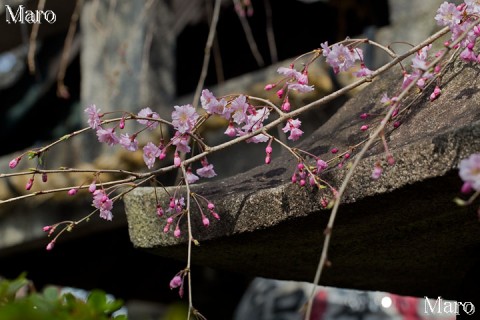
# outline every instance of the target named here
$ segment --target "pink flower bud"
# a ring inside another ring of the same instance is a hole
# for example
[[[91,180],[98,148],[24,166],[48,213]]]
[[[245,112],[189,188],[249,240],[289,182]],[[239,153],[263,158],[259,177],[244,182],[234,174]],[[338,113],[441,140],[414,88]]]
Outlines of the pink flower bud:
[[[393,166],[395,164],[395,160],[393,156],[394,155],[389,154],[387,157],[387,163],[391,166]]]
[[[281,89],[277,91],[276,94],[278,97],[279,98],[281,99],[283,97],[284,91],[285,90]]]
[[[119,127],[120,129],[124,129],[125,125],[125,119],[122,117],[119,123]]]
[[[291,105],[290,105],[288,97],[287,97],[281,107],[282,111],[287,112],[289,112],[291,109]]]
[[[328,206],[328,202],[326,198],[322,197],[321,200],[321,205],[324,209],[325,208]]]
[[[157,205],[157,214],[159,217],[163,216],[164,212],[163,207],[162,209],[161,205]]]
[[[294,183],[298,182],[297,181],[297,175],[295,174],[293,174],[291,178],[291,182]]]
[[[461,190],[461,192],[464,194],[468,194],[472,192],[473,191],[472,184],[470,182],[466,182],[462,185]]]
[[[46,248],[47,251],[51,251],[54,247],[55,243],[55,240],[51,240],[53,241],[49,242]]]
[[[34,180],[33,178],[30,178],[27,183],[25,188],[26,190],[30,190],[32,188]]]
[[[9,167],[12,169],[14,169],[18,164],[21,159],[21,157],[18,157],[14,159],[9,162]]]
[[[230,122],[230,123],[225,132],[224,133],[230,137],[234,137],[236,134],[235,127],[234,129],[233,123]]]
[[[360,115],[360,118],[363,119],[367,119],[369,115],[370,114],[364,113]]]
[[[218,220],[220,220],[220,216],[215,212],[212,211],[211,213],[214,218]]]
[[[206,227],[208,227],[210,222],[209,223],[209,219],[206,217],[205,216],[202,220],[203,225]]]
[[[271,154],[272,152],[273,151],[271,146],[267,146],[265,150],[267,154]]]
[[[95,181],[91,183],[88,190],[89,190],[90,193],[92,193],[96,191],[96,183]]]
[[[274,84],[267,84],[264,89],[267,91],[271,90],[272,89],[277,85]]]
[[[215,205],[213,203],[209,202],[207,206],[209,210],[213,210],[215,207]]]
[[[158,156],[159,160],[162,160],[166,158],[166,154],[164,150],[163,149],[159,156],[159,158]]]
[[[175,153],[174,158],[174,166],[176,167],[180,167],[181,163],[181,160],[178,154],[179,153]]]
[[[177,227],[174,231],[174,235],[177,239],[178,238],[181,236],[181,232],[179,228]]]
[[[182,278],[178,275],[176,275],[172,280],[171,278],[170,285],[170,289],[172,289],[177,288],[181,286],[183,282]]]
[[[265,158],[265,162],[266,164],[270,164],[271,162],[271,158],[269,154],[267,154],[267,156]]]
[[[306,182],[305,179],[301,179],[299,184],[301,185],[299,186],[303,186],[301,187],[305,186]]]
[[[169,224],[167,223],[164,228],[163,231],[164,233],[168,233],[170,229],[171,224]]]
[[[397,116],[399,111],[399,110],[397,107],[393,112],[391,117],[393,118]]]
[[[318,159],[316,163],[317,165],[317,171],[320,172],[324,170],[328,167],[328,165],[324,160],[320,159]]]
[[[347,153],[344,155],[344,159],[349,159],[351,155],[349,154],[351,153]]]
[[[75,188],[73,188],[68,191],[68,195],[72,196],[76,194],[77,193],[77,189]]]
[[[304,168],[304,164],[303,163],[299,163],[297,166],[298,170],[302,171]]]
[[[440,90],[439,86],[436,86],[434,90],[430,96],[430,101],[432,101],[439,97],[441,93],[441,88]]]
[[[52,226],[45,226],[41,229],[45,232],[49,232],[52,228]]]
[[[331,151],[332,154],[334,154],[338,153],[339,149],[338,151],[338,148],[333,148]]]
[[[372,179],[377,180],[379,179],[383,171],[381,167],[379,166],[375,166],[373,170],[372,175],[371,174]]]
[[[369,126],[367,125],[362,125],[360,129],[361,131],[365,131],[368,130]]]
[[[395,127],[393,128],[398,128],[401,124],[401,122],[400,121],[396,121],[397,122],[394,122],[393,126]]]

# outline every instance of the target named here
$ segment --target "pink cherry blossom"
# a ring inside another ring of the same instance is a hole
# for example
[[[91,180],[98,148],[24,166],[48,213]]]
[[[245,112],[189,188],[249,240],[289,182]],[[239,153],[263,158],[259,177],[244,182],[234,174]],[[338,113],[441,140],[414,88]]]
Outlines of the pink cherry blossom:
[[[182,152],[186,153],[190,152],[191,149],[189,145],[188,144],[188,135],[184,134],[181,134],[181,133],[177,131],[172,139],[172,145],[174,145],[177,147],[176,150],[178,152]]]
[[[89,125],[92,129],[97,129],[99,128],[101,124],[101,120],[100,119],[101,115],[99,114],[100,110],[99,108],[97,111],[97,108],[95,104],[93,104],[89,106],[84,110],[88,117],[87,121]]]
[[[469,183],[474,190],[480,191],[480,153],[476,153],[471,155],[467,158],[460,161],[459,168],[459,174],[461,178],[464,182]]]
[[[193,128],[195,124],[197,119],[199,118],[199,114],[195,110],[195,109],[192,105],[188,104],[189,105],[174,106],[175,111],[172,112],[172,124],[175,129],[181,133],[185,133],[190,132]]]
[[[120,135],[119,144],[127,150],[132,152],[138,150],[138,142],[135,136],[131,136],[130,137],[128,133],[125,133]]]
[[[214,168],[212,164],[206,164],[201,168],[197,169],[196,172],[200,177],[209,178],[211,178],[217,175],[214,170]]]
[[[251,114],[247,116],[246,124],[240,129],[237,129],[237,135],[242,136],[254,131],[261,129],[263,126],[263,121],[267,119],[270,113],[267,107],[263,107],[262,109],[258,110],[255,114]],[[265,142],[269,141],[269,137],[262,133],[246,140],[247,143],[253,142],[254,143],[258,143]]]
[[[436,20],[438,25],[442,26],[446,26],[453,27],[459,24],[462,18],[462,14],[461,13],[457,8],[455,4],[446,1],[441,4],[441,5],[437,11],[437,13],[434,19]],[[465,1],[466,2],[469,0]]]
[[[303,133],[304,132],[300,129],[301,121],[298,119],[289,119],[286,124],[282,131],[286,133],[290,132],[288,139],[291,140],[295,141],[299,139]]]
[[[143,157],[144,161],[149,169],[151,169],[155,163],[155,159],[160,156],[161,151],[156,145],[151,142],[148,142],[143,148]]]
[[[207,89],[203,89],[202,93],[200,98],[202,107],[210,114],[217,114],[222,115],[224,111],[224,109],[227,103],[223,98],[219,100]]]
[[[358,71],[354,72],[353,71],[353,75],[359,78],[364,77],[366,77],[372,74],[373,72],[373,71],[369,69],[368,69],[362,62],[361,67]]]
[[[98,209],[99,209],[100,213],[100,217],[106,220],[111,221],[113,217],[111,210],[112,210],[113,206],[113,202],[104,191],[99,189],[100,190],[96,190],[93,194],[93,206]]]
[[[143,109],[138,113],[138,117],[146,118],[159,119],[161,117],[157,114],[159,113],[154,112],[148,107]],[[146,126],[151,130],[155,129],[159,124],[159,122],[158,121],[142,119],[137,119],[137,122]]]
[[[199,177],[191,172],[190,168],[189,170],[186,171],[186,173],[185,180],[190,184],[192,184],[199,180]]]
[[[335,73],[342,71],[346,71],[354,65],[356,60],[360,60],[363,61],[363,54],[360,48],[351,49],[341,44],[335,44],[330,48],[328,47],[328,43],[326,42],[321,45],[323,49],[323,54],[326,58],[326,62],[332,67]]]
[[[230,104],[230,114],[232,117],[234,122],[238,124],[240,124],[246,121],[247,119],[247,111],[249,106],[244,95],[239,95],[238,97],[233,100]]]
[[[98,128],[97,132],[96,132],[99,142],[103,142],[108,144],[109,146],[113,146],[119,143],[119,139],[116,135],[114,129],[115,128],[109,128],[105,129],[101,128]]]
[[[287,85],[289,90],[292,90],[297,91],[301,93],[304,93],[309,92],[314,90],[314,86],[313,85],[309,85],[297,83],[290,83]]]

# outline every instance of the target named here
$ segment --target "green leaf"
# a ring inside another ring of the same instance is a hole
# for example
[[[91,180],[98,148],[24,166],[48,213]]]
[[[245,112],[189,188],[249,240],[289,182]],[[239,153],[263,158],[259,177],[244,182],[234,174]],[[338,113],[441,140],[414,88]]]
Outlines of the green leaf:
[[[27,286],[29,282],[29,281],[26,277],[26,273],[22,273],[14,280],[2,280],[0,284],[0,296],[2,299],[14,300],[15,298],[16,293],[23,287]]]
[[[59,291],[56,287],[52,286],[47,286],[43,291],[43,295],[47,301],[52,302],[58,301],[59,299]]]
[[[87,304],[97,311],[101,311],[105,309],[107,304],[107,298],[106,293],[101,290],[97,289],[95,289],[89,294],[87,300]]]
[[[30,159],[32,159],[36,157],[37,155],[37,153],[32,151],[30,151],[27,153],[28,159],[32,160]]]

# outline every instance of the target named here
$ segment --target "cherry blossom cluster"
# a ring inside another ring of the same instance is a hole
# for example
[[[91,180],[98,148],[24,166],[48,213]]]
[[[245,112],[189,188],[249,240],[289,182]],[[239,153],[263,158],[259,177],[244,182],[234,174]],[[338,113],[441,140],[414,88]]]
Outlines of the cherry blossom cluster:
[[[459,5],[458,5],[445,1],[437,11],[435,18],[439,26],[446,26],[450,28],[451,38],[452,43],[458,39],[463,39],[459,42],[458,47],[463,49],[460,54],[460,58],[467,62],[474,61],[480,61],[480,57],[474,51],[475,42],[480,34],[480,28],[478,25],[478,21],[480,10],[480,2],[473,0],[466,0]]]
[[[350,72],[361,80],[367,81],[379,73],[370,69],[364,64],[363,52],[359,45],[368,41],[346,39],[342,42],[331,45],[326,42],[320,44],[320,48],[311,52],[313,58],[296,69],[297,58],[287,67],[277,68],[280,80],[266,85],[264,90],[274,92],[275,99],[280,99],[277,104],[262,99],[240,94],[235,94],[217,97],[208,88],[201,91],[199,109],[190,104],[173,106],[170,120],[162,119],[158,113],[147,107],[140,110],[137,114],[123,113],[120,118],[108,119],[94,103],[85,109],[89,128],[95,131],[98,141],[112,147],[118,146],[130,152],[141,152],[147,170],[146,174],[133,174],[129,181],[136,187],[147,181],[155,180],[156,166],[164,168],[172,162],[168,169],[182,169],[183,177],[173,190],[165,204],[157,201],[156,213],[162,222],[164,233],[172,233],[177,239],[183,236],[182,228],[187,220],[189,239],[193,239],[190,226],[190,203],[196,203],[203,227],[209,227],[212,218],[219,221],[220,217],[214,204],[203,196],[190,191],[189,186],[204,178],[217,177],[213,164],[209,163],[207,156],[211,149],[201,137],[199,129],[209,117],[220,117],[228,122],[223,133],[233,139],[238,138],[248,143],[265,143],[265,165],[272,162],[273,143],[277,143],[288,150],[298,161],[291,176],[291,182],[301,187],[331,190],[331,196],[323,194],[320,201],[323,207],[337,205],[343,191],[332,186],[322,178],[327,169],[335,167],[342,168],[355,156],[362,157],[356,150],[360,144],[341,151],[335,147],[330,149],[332,159],[327,159],[290,146],[266,131],[279,124],[287,140],[295,142],[300,139],[304,133],[301,122],[291,103],[294,94],[302,94],[314,91],[314,86],[309,83],[308,69],[312,62],[321,56],[335,73]],[[384,93],[379,102],[383,108],[378,114],[360,113],[361,125],[357,128],[366,135],[363,142],[381,139],[385,152],[374,164],[370,177],[375,180],[380,179],[384,171],[384,161],[391,166],[396,162],[388,148],[386,135],[401,125],[401,115],[409,107],[402,105],[406,93],[412,88],[422,92],[432,85],[433,89],[428,99],[432,102],[439,98],[442,92],[440,85],[444,54],[453,48],[457,50],[459,58],[468,63],[480,62],[480,55],[475,46],[480,30],[479,24],[480,0],[465,0],[460,6],[445,1],[437,10],[435,19],[439,25],[450,28],[451,37],[442,50],[431,54],[432,44],[417,46],[409,64],[401,65],[403,78],[396,93]],[[101,183],[99,170],[92,179],[72,188],[61,188],[73,197],[82,189],[87,189],[92,200],[93,213],[98,213],[100,218],[111,222],[114,202],[118,197],[112,196],[118,186]],[[461,161],[459,165],[459,174],[464,183],[460,191],[465,194],[475,193],[468,201],[456,199],[458,204],[470,204],[480,193],[480,154],[476,153]],[[52,250],[58,237],[63,231],[71,229],[81,221],[65,221],[42,228],[51,237],[61,224],[66,226],[47,244],[47,250]],[[190,275],[189,265],[170,280],[170,288],[179,290],[180,297],[184,294],[185,277]],[[248,15],[254,12],[250,0],[235,0],[235,6],[240,15]],[[140,146],[138,135],[160,129],[160,141],[148,141]],[[35,170],[24,187],[30,191],[35,181],[35,175],[41,173],[43,182],[47,182],[47,170]],[[8,167],[15,169],[24,155],[11,159]],[[128,133],[127,123],[135,121],[140,128]],[[39,163],[43,162],[43,152],[33,152],[28,158],[39,157]],[[187,156],[195,157],[193,150],[201,155],[193,160]],[[264,105],[254,105],[254,101],[265,101]],[[181,192],[180,186],[186,186],[187,194]],[[275,121],[271,126],[268,121]]]

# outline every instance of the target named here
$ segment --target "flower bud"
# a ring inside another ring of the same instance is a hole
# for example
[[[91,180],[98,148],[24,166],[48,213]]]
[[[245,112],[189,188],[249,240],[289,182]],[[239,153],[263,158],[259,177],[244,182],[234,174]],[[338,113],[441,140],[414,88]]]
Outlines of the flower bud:
[[[18,157],[14,159],[9,162],[9,165],[10,169],[14,169],[18,164],[21,159],[21,157]]]

